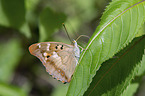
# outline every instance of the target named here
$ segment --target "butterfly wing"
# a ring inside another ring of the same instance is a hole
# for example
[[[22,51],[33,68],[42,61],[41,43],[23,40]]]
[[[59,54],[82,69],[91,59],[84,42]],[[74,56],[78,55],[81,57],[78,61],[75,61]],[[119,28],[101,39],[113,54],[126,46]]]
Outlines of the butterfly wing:
[[[44,42],[42,43],[37,43],[30,46],[29,49],[30,53],[35,56],[38,57],[46,68],[46,71],[51,75],[58,80],[62,81],[63,83],[66,82],[70,82],[72,74],[73,74],[76,66],[78,62],[78,61],[75,56],[74,46],[72,45],[70,45],[58,42]]]

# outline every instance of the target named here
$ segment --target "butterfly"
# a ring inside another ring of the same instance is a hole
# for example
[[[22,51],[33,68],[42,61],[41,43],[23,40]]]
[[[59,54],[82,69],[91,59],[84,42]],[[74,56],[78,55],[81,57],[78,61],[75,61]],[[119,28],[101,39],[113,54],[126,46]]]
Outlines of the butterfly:
[[[40,60],[43,64],[45,67],[47,72],[51,75],[58,80],[62,81],[63,83],[68,82],[72,81],[71,80],[71,78],[78,63],[78,61],[80,57],[80,50],[78,45],[76,41],[74,40],[73,39],[73,44],[71,45],[59,42],[44,42],[33,44],[29,47],[29,49],[30,53],[40,59]]]

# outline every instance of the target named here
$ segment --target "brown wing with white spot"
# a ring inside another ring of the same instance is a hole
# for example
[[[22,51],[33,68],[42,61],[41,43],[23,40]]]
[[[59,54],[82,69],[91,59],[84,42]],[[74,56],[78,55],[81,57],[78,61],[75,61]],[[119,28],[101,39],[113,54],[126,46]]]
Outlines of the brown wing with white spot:
[[[75,57],[74,46],[58,42],[45,42],[41,43],[37,43],[30,46],[29,49],[30,53],[35,56],[38,57],[46,68],[46,71],[51,75],[58,80],[62,81],[63,83],[66,82],[70,82],[72,74],[73,74],[78,61],[77,60]]]

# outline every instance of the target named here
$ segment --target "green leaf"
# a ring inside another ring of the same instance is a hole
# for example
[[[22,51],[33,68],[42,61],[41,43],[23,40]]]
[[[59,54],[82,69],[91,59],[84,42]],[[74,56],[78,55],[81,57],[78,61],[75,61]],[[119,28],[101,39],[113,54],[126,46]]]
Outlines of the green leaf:
[[[137,0],[118,0],[111,3],[110,4],[107,8],[102,17],[100,24],[97,28],[95,32],[91,38],[86,48],[82,54],[79,61],[79,65],[77,66],[72,79],[70,83],[69,90],[68,88],[67,96],[79,96],[84,94],[84,93],[87,89],[92,81],[92,79],[94,76],[97,70],[100,68],[101,64],[102,63],[112,57],[113,57],[113,55],[122,49],[132,41],[139,29],[143,24],[145,19],[145,1]]]
[[[127,88],[127,91],[126,89],[122,96],[132,96],[138,94],[139,95],[140,93],[139,94],[140,91],[144,91],[144,87],[143,89],[142,86],[144,86],[144,85],[142,81],[144,77],[145,73],[145,54],[144,54],[141,62],[139,63],[142,63],[138,65],[141,65],[141,69],[140,67],[139,70],[138,70],[136,75],[135,78]],[[138,91],[138,93],[136,92]],[[140,88],[141,87],[141,90]]]
[[[38,27],[38,16],[39,14],[37,13],[40,13],[35,11],[38,10],[36,9],[41,10],[37,8],[39,4],[40,4],[40,1],[42,0],[25,0],[25,4],[26,14],[26,19],[28,23],[31,28],[32,29]]]
[[[142,59],[141,63],[140,61],[141,65],[140,63],[141,67],[138,71],[137,76],[136,74],[135,78],[129,86],[128,88],[127,86],[127,90],[123,93],[123,96],[133,96],[133,94],[140,96],[142,96],[144,93],[145,81],[144,83],[145,69],[145,52]]]
[[[145,23],[139,30],[136,35],[136,37],[137,37],[141,36],[145,34]]]
[[[39,26],[40,32],[40,37],[39,41],[42,41],[40,42],[47,40],[49,39],[47,38],[50,38],[53,32],[55,32],[56,29],[61,27],[63,22],[64,22],[66,17],[65,16],[65,15],[61,13],[57,13],[52,10],[48,7],[44,9],[40,15],[40,22]]]
[[[144,76],[145,74],[145,53],[144,53],[141,63],[142,66],[137,75],[138,76]]]
[[[122,95],[123,96],[134,96],[135,93],[139,85],[138,83],[132,83],[134,84],[130,84],[127,89]]]
[[[115,56],[115,58],[110,59],[104,63],[102,65],[99,71],[98,70],[93,80],[93,81],[90,86],[88,90],[85,94],[85,96],[91,95],[89,96],[108,96],[106,95],[113,96],[121,96],[121,95],[130,83],[131,83],[133,78],[137,75],[138,70],[140,70],[141,66],[141,62],[143,54],[144,54],[145,45],[145,36],[141,37],[143,38],[138,38],[136,39],[130,44]],[[136,89],[137,88],[133,89],[136,90]]]
[[[25,0],[26,9],[29,10],[34,10],[38,4],[39,4],[40,0]]]
[[[6,43],[6,41],[4,44],[0,44],[0,54],[1,52],[0,57],[0,81],[7,82],[8,82],[13,74],[13,72],[18,63],[18,62],[21,58],[22,54],[21,53],[21,48],[19,40],[11,39],[10,41]]]
[[[69,84],[64,84],[66,85],[63,84],[61,84],[56,87],[51,95],[52,96],[66,96],[67,91],[68,87]]]
[[[25,92],[21,89],[15,86],[8,85],[3,83],[0,83],[0,96],[27,96]]]
[[[10,27],[20,30],[20,32],[22,32],[26,37],[30,38],[31,34],[30,35],[30,30],[27,23],[26,24],[25,17],[25,11],[24,0],[0,0],[0,16],[1,20],[0,21],[0,25],[8,27]]]

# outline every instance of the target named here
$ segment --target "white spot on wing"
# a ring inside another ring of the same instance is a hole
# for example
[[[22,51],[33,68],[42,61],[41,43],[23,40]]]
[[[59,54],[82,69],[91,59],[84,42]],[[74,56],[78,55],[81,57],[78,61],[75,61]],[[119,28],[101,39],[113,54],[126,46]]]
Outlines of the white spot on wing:
[[[41,44],[39,42],[38,47],[41,48]]]
[[[56,52],[53,52],[53,57],[55,58],[59,57]]]
[[[47,58],[45,58],[45,60],[49,59]],[[46,61],[44,62],[46,63]]]
[[[47,53],[45,52],[42,54],[45,56],[47,56]]]
[[[48,43],[46,49],[48,51],[49,51],[50,43]]]

